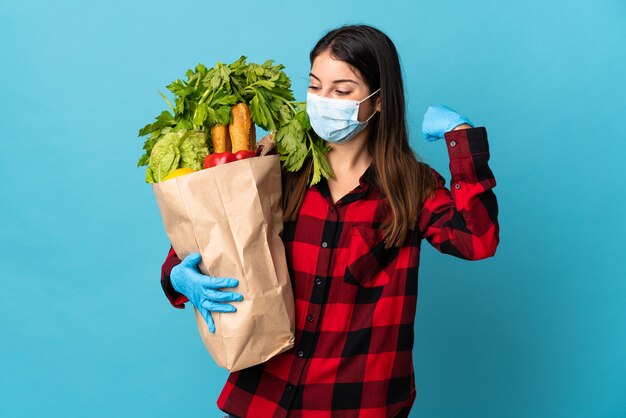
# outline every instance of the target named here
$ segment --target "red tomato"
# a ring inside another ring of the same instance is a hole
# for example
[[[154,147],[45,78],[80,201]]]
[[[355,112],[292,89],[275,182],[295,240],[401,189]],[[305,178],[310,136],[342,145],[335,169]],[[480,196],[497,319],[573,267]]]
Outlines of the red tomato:
[[[208,168],[227,163],[232,162],[237,160],[235,156],[232,152],[226,151],[228,152],[210,154],[205,157],[204,164],[204,168]]]
[[[255,152],[248,150],[240,150],[235,153],[235,156],[236,160],[240,160],[248,158],[251,158],[256,156]]]

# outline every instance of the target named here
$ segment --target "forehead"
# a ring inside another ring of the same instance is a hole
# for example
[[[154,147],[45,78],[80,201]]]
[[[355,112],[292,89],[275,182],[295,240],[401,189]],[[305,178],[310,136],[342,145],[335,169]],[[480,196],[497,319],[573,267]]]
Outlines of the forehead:
[[[313,74],[323,82],[331,82],[335,80],[346,79],[351,79],[359,82],[363,82],[360,72],[344,61],[333,58],[328,50],[321,53],[315,58],[311,67],[311,73]]]

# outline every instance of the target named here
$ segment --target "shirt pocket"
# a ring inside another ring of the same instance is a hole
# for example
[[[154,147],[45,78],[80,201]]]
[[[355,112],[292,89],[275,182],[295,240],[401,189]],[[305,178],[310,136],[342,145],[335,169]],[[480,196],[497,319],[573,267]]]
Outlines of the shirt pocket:
[[[368,288],[384,286],[389,282],[395,270],[395,265],[397,260],[398,250],[397,246],[389,249],[385,249],[385,243],[380,229],[356,225],[351,227],[351,231],[347,265],[344,277],[344,281],[351,284],[358,285]]]

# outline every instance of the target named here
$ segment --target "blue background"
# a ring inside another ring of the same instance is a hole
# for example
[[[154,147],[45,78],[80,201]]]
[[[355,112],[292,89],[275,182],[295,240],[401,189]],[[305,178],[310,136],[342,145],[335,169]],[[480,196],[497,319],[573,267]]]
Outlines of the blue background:
[[[626,3],[622,1],[362,1],[298,3],[292,1],[222,2],[111,1],[98,3],[64,0],[54,2],[3,0],[0,16],[1,145],[0,159],[0,416],[171,417],[183,411],[189,416],[221,417],[215,402],[228,373],[215,365],[199,339],[191,309],[174,310],[163,297],[158,275],[169,245],[150,186],[144,183],[144,169],[135,168],[143,144],[136,131],[167,107],[157,92],[197,63],[231,62],[244,53],[255,63],[271,58],[285,65],[298,99],[305,99],[309,50],[325,31],[345,23],[368,23],[383,29],[396,42],[405,71],[412,144],[422,158],[449,178],[445,143],[425,143],[419,130],[426,106],[443,102],[488,129],[500,211],[501,243],[494,258],[473,263],[440,254],[424,241],[414,348],[417,396],[411,417],[626,417],[626,287],[623,165],[626,160],[624,121],[626,82]]]

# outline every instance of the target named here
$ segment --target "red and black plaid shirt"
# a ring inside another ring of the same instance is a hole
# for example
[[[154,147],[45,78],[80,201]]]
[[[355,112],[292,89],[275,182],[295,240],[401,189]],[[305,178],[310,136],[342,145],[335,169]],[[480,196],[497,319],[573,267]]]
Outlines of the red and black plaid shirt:
[[[334,204],[325,180],[307,191],[297,221],[285,224],[283,238],[295,297],[296,317],[295,347],[262,364],[231,373],[217,401],[219,409],[239,417],[332,417],[407,417],[415,398],[412,354],[418,283],[418,267],[422,237],[440,251],[463,259],[478,260],[494,255],[499,239],[496,198],[492,190],[496,183],[488,162],[489,154],[486,130],[482,127],[445,133],[450,159],[451,191],[445,188],[445,179],[438,173],[439,185],[434,197],[426,201],[419,217],[419,224],[402,248],[385,249],[380,227],[390,210],[379,189],[372,185],[370,167],[360,179],[360,185]],[[171,251],[163,267],[162,285],[172,304],[181,308],[187,299],[174,291],[169,281],[169,270],[180,261]]]

